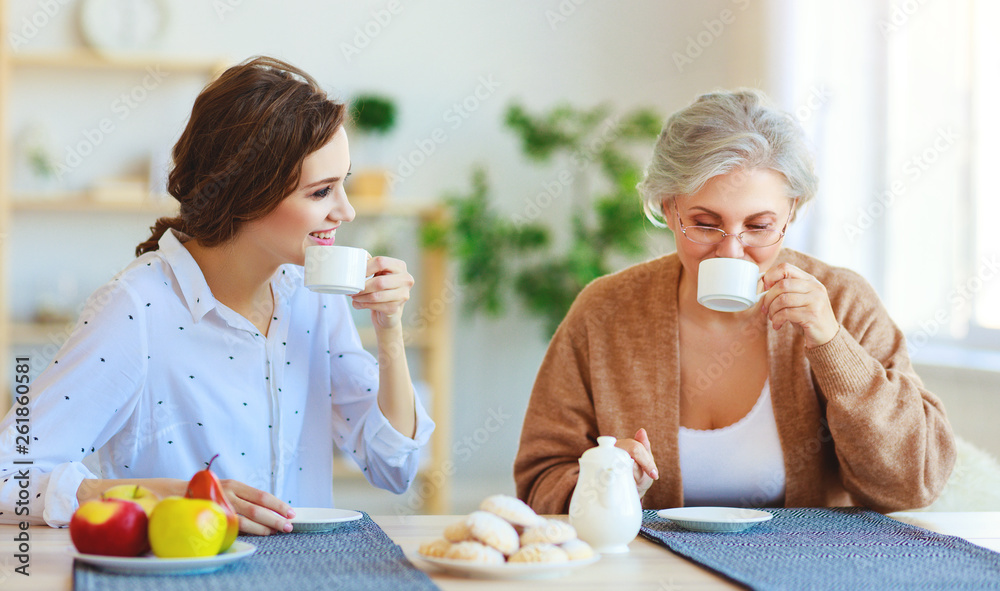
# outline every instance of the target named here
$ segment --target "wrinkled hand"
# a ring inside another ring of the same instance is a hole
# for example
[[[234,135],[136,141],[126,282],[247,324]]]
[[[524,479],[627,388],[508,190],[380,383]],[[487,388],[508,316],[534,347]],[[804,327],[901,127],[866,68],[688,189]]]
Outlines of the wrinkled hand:
[[[658,477],[658,472],[652,455],[648,436],[643,427],[636,432],[634,439],[618,439],[615,445],[629,453],[634,461],[633,474],[639,494],[640,500]]]
[[[414,279],[407,271],[405,262],[390,257],[376,256],[367,261],[367,275],[371,277],[366,280],[365,288],[360,292],[352,296],[354,308],[371,310],[372,322],[376,329],[387,329],[401,326],[402,312],[404,304],[409,298]]]
[[[291,532],[292,526],[288,519],[294,517],[294,512],[290,506],[271,494],[232,479],[221,480],[222,487],[239,518],[239,529],[241,533],[256,535],[268,535],[279,532]]]
[[[834,314],[826,288],[819,280],[791,264],[783,263],[768,270],[762,278],[765,290],[769,290],[762,300],[761,312],[768,318],[775,330],[780,329],[787,321],[796,326],[804,333],[807,348],[818,347],[832,340],[839,329],[839,323]]]

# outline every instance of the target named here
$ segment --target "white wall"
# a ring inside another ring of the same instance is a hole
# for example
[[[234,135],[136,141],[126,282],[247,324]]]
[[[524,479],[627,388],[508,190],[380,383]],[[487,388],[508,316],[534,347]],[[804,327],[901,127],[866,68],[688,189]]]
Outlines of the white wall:
[[[996,417],[1000,416],[1000,381],[994,366],[993,371],[951,367],[943,365],[916,364],[915,368],[924,382],[927,389],[939,396],[945,407],[955,434],[988,452],[996,458],[1000,458],[1000,438],[997,434]]]

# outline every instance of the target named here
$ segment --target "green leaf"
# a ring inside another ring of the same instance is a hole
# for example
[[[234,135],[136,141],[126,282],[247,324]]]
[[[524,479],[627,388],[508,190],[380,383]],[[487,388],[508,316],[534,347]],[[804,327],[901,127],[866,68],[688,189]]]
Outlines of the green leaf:
[[[661,117],[651,109],[637,109],[615,118],[607,104],[583,110],[563,103],[536,115],[515,101],[506,110],[503,124],[519,138],[525,157],[537,163],[544,163],[563,155],[575,168],[569,172],[597,177],[579,185],[593,187],[594,195],[572,195],[577,185],[568,188],[566,199],[576,203],[591,203],[591,208],[576,209],[571,214],[569,244],[561,245],[552,240],[553,231],[543,223],[517,224],[491,207],[486,173],[481,167],[473,170],[471,191],[463,195],[449,195],[445,200],[450,213],[449,222],[438,227],[431,225],[424,231],[425,244],[447,247],[458,260],[467,311],[498,315],[505,311],[510,297],[518,297],[525,309],[541,318],[547,335],[553,334],[580,291],[591,281],[614,270],[611,261],[632,260],[642,256],[651,234],[662,231],[646,224],[641,202],[635,187],[642,177],[642,165],[631,155],[637,146],[648,149],[660,131]]]
[[[360,94],[351,101],[350,106],[351,120],[356,128],[361,132],[382,135],[386,134],[394,127],[396,118],[396,107],[394,101],[386,96],[375,94]]]

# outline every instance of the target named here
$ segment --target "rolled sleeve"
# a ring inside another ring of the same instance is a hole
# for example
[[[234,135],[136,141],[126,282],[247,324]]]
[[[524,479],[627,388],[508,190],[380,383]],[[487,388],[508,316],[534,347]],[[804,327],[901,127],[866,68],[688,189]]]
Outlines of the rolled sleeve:
[[[399,468],[404,466],[409,458],[419,454],[419,450],[427,444],[435,426],[417,396],[415,400],[416,428],[414,436],[411,438],[401,433],[393,427],[383,413],[376,407],[375,412],[370,413],[364,426],[364,438],[371,455],[370,459],[374,458],[394,468]]]
[[[77,492],[82,482],[86,479],[95,479],[99,477],[91,472],[82,462],[72,462],[59,465],[50,474],[45,476],[48,480],[44,495],[44,506],[42,512],[43,519],[51,527],[63,527],[68,525],[79,504],[77,498]]]

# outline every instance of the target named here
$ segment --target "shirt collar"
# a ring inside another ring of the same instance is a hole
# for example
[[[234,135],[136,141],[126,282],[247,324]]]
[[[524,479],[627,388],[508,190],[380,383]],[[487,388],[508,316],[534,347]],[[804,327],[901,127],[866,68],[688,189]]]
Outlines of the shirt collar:
[[[199,266],[190,253],[182,244],[175,230],[169,229],[158,241],[160,255],[171,268],[185,303],[191,313],[193,321],[198,322],[205,314],[216,306],[217,302],[209,287]]]
[[[159,252],[172,270],[186,305],[190,311],[193,319],[196,323],[207,313],[216,307],[218,303],[211,291],[201,269],[188,250],[183,246],[179,236],[185,236],[171,229],[159,239]],[[285,301],[289,300],[293,292],[303,285],[303,271],[301,266],[286,264],[279,267],[271,281],[272,288],[276,296]]]

